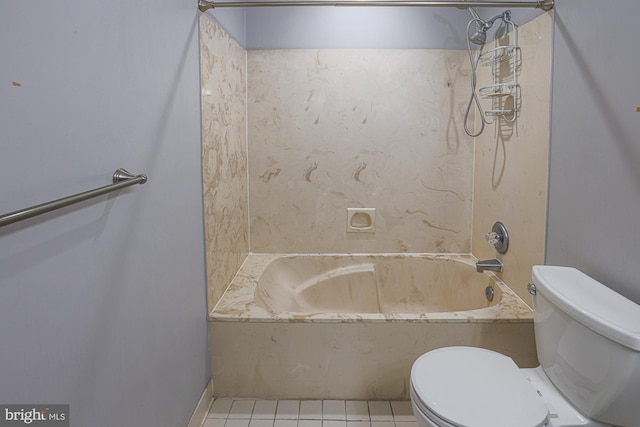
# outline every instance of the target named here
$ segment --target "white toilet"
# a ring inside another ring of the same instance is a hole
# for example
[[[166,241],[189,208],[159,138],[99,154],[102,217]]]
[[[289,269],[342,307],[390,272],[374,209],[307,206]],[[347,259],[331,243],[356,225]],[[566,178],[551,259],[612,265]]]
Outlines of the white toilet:
[[[581,426],[592,427],[613,426],[640,427],[640,306],[627,299],[574,268],[536,265],[533,269],[534,327],[540,367],[522,370],[508,357],[493,351],[470,347],[446,347],[429,352],[416,359],[411,372],[411,401],[420,427],[558,427]]]

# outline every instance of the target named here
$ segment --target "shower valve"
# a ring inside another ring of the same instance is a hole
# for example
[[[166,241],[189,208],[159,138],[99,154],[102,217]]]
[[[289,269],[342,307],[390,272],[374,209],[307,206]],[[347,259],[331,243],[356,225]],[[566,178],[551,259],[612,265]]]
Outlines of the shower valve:
[[[498,252],[502,254],[506,253],[509,247],[509,236],[506,228],[502,222],[496,222],[493,226],[491,232],[487,233],[485,236],[486,241],[494,246]]]
[[[488,243],[494,245],[501,242],[502,240],[502,236],[497,233],[493,232],[492,232],[485,234],[485,238]]]

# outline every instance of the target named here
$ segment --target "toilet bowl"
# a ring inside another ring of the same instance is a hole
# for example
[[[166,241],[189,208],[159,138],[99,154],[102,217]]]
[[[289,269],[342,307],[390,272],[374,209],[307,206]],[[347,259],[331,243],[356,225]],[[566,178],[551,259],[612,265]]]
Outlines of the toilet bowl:
[[[543,427],[549,422],[549,412],[547,406],[535,390],[520,373],[518,367],[511,358],[495,352],[483,349],[470,347],[448,347],[432,351],[421,356],[413,365],[411,376],[411,393],[415,408],[433,423],[426,426],[482,427],[496,426]]]
[[[415,362],[412,370],[410,391],[413,410],[420,427],[528,427],[558,427],[562,426],[603,427],[607,425],[588,419],[563,398],[546,377],[541,367],[530,369],[521,369],[508,357],[493,351],[472,347],[447,347],[424,354]],[[430,378],[428,382],[420,379]]]
[[[577,270],[564,267],[536,266],[533,270],[534,290],[534,325],[540,367],[521,370],[512,359],[494,351],[471,347],[447,347],[431,351],[419,357],[412,366],[410,391],[413,410],[420,427],[598,427],[615,426],[640,427],[640,307]]]

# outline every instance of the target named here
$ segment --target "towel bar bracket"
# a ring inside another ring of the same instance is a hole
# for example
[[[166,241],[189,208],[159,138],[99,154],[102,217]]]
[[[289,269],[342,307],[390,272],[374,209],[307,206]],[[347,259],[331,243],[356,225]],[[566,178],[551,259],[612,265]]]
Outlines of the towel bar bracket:
[[[113,184],[128,180],[134,179],[140,177],[141,179],[140,184],[144,184],[147,180],[147,176],[145,174],[135,175],[122,168],[118,168],[113,175]]]

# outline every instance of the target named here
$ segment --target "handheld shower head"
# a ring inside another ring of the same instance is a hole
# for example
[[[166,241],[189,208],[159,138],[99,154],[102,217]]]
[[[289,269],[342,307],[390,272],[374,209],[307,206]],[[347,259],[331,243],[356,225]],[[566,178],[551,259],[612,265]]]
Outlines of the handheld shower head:
[[[511,12],[508,10],[501,14],[494,17],[488,21],[481,20],[477,14],[472,12],[472,15],[474,15],[473,21],[476,21],[478,24],[478,30],[473,34],[469,37],[469,41],[477,45],[484,45],[486,42],[487,30],[491,28],[496,20],[501,19],[505,22],[510,22]],[[470,12],[472,11],[472,8],[469,8]]]
[[[469,36],[469,41],[477,45],[484,45],[486,42],[486,30],[484,26],[484,25],[478,28],[478,29],[473,35]]]

